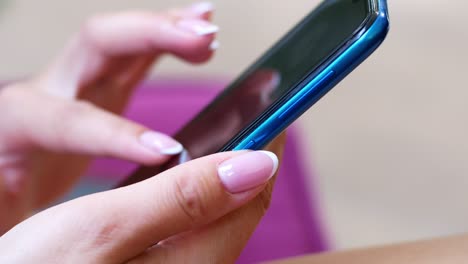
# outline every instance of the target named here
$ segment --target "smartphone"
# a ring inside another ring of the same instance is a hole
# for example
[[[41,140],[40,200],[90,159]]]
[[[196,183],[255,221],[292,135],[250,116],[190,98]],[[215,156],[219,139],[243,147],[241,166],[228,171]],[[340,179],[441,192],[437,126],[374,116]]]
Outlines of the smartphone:
[[[255,62],[177,133],[174,137],[185,146],[185,151],[162,166],[140,168],[118,186],[131,184],[148,178],[164,170],[188,160],[218,152],[247,149],[258,150],[263,148],[320,99],[377,49],[385,38],[389,29],[389,21],[386,0],[325,0]]]

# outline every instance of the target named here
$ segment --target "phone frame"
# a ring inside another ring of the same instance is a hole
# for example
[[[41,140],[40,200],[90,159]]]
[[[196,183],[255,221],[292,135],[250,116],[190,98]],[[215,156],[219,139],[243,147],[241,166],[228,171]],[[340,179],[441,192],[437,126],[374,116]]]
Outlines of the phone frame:
[[[356,32],[317,67],[313,70],[289,92],[263,112],[257,119],[252,122],[219,150],[219,152],[245,149],[258,150],[264,147],[277,136],[334,87],[376,50],[384,40],[389,30],[389,20],[387,4],[386,0],[368,0],[370,10],[369,15]],[[278,42],[269,52],[281,47],[282,42]],[[287,41],[289,35],[295,34],[293,30],[283,40]],[[250,68],[255,68],[261,60]],[[250,70],[245,71],[248,74]]]

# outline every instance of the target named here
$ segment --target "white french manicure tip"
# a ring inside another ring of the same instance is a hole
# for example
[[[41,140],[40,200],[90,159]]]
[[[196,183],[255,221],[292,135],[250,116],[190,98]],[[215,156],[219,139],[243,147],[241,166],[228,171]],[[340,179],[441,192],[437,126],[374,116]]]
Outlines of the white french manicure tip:
[[[180,154],[184,149],[182,145],[181,144],[177,144],[179,145],[169,148],[161,149],[160,152],[161,154],[166,155],[173,155]]]
[[[272,170],[270,178],[274,176],[276,173],[279,167],[279,160],[277,156],[273,153],[268,151],[258,151],[265,154],[270,157],[273,162],[274,165]]]
[[[219,27],[215,25],[210,25],[208,26],[194,26],[194,32],[199,36],[203,36],[213,34],[219,31]]]
[[[220,42],[216,40],[215,40],[210,44],[209,48],[212,52],[213,51],[217,50],[220,46]]]

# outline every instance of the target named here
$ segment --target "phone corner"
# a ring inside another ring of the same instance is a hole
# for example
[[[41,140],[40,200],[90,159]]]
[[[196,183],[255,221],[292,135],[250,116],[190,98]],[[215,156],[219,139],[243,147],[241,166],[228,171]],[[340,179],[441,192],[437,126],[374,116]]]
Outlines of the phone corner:
[[[384,37],[387,35],[390,29],[390,19],[388,7],[387,0],[379,0],[378,15],[377,14],[376,24],[378,24],[381,29],[380,31],[384,32]]]

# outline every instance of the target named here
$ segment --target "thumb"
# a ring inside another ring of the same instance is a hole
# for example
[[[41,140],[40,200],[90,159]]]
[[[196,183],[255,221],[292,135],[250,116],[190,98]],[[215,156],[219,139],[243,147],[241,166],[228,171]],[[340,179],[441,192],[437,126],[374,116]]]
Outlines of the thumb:
[[[0,240],[5,246],[23,243],[24,247],[38,252],[31,252],[35,262],[49,263],[50,259],[60,259],[64,262],[77,261],[83,263],[121,263],[138,256],[157,243],[177,234],[203,226],[216,220],[245,204],[261,192],[268,181],[276,171],[278,166],[278,159],[273,153],[264,151],[252,152],[243,151],[220,153],[185,163],[148,180],[131,186],[85,197],[58,206],[43,212],[17,226]],[[35,234],[31,242],[30,232]],[[19,237],[24,237],[24,241],[17,241]],[[19,258],[28,257],[23,254]],[[60,228],[56,228],[59,222]]]

